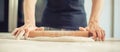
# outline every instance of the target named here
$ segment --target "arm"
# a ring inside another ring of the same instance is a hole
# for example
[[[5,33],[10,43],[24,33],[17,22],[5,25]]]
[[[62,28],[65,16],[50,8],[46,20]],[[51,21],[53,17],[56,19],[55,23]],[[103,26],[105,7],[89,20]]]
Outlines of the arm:
[[[92,9],[90,18],[89,23],[97,23],[98,24],[99,23],[99,19],[103,6],[103,0],[92,0]]]
[[[27,24],[31,25],[31,24],[35,26],[35,7],[37,0],[24,0],[23,6],[24,10],[24,21],[25,25],[29,25]]]
[[[36,5],[37,0],[24,0],[24,3],[23,3],[23,9],[24,9],[24,25],[18,28],[17,28],[12,32],[13,35],[16,36],[17,39],[20,39],[21,38],[20,36],[23,36],[24,35],[25,38],[27,38],[28,37],[30,31],[35,30],[37,28],[35,24],[35,5]],[[22,33],[22,34],[21,33]],[[24,34],[25,34],[25,35]]]
[[[103,29],[99,26],[99,19],[103,6],[103,0],[92,0],[92,9],[91,14],[88,25],[87,30],[91,33],[93,34],[93,39],[97,40],[97,39],[101,41],[102,40],[103,41],[105,37],[105,33]]]

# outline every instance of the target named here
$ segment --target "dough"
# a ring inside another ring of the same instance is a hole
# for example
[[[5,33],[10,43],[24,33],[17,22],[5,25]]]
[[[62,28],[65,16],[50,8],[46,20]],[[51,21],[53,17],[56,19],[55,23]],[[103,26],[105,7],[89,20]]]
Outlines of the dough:
[[[91,38],[84,37],[80,37],[68,36],[63,36],[59,37],[40,37],[32,38],[28,38],[28,40],[43,41],[49,41],[62,42],[84,42],[95,41]]]
[[[82,37],[69,36],[62,36],[60,37],[40,37],[32,38],[28,38],[28,40],[35,41],[47,41],[60,42],[87,42],[91,41],[89,42],[94,41],[92,38]],[[11,35],[3,35],[5,36],[0,36],[0,39],[14,39],[15,41],[15,37]],[[23,39],[23,38],[24,37],[20,38]]]

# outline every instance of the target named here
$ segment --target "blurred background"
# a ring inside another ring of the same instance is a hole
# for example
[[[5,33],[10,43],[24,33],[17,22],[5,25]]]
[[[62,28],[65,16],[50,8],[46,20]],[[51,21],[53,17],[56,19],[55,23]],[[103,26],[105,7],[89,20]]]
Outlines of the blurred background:
[[[23,25],[23,17],[24,19],[23,11],[23,7],[22,9],[23,5],[23,0],[0,0],[0,32],[3,33],[3,32],[7,33],[13,31],[15,28],[20,26]],[[119,7],[120,3],[120,0],[104,0],[105,2],[104,1],[104,6],[100,19],[100,23],[101,27],[105,29],[106,33],[106,37],[109,38],[113,37],[118,38],[120,38],[120,22],[119,24],[120,16],[120,5]],[[37,26],[40,26],[41,19],[43,10],[44,10],[44,8],[46,5],[47,0],[38,0],[36,7],[36,20]],[[85,7],[87,15],[87,20],[89,20],[89,18],[91,11],[91,1],[93,0],[85,0]]]

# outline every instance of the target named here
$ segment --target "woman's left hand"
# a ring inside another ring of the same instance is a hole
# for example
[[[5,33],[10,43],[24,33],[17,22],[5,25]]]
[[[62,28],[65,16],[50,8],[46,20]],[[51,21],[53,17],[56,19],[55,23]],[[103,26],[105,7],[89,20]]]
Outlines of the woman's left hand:
[[[89,24],[86,28],[80,27],[80,30],[89,31],[92,35],[93,39],[97,41],[104,41],[105,37],[105,31],[96,23],[89,23]]]

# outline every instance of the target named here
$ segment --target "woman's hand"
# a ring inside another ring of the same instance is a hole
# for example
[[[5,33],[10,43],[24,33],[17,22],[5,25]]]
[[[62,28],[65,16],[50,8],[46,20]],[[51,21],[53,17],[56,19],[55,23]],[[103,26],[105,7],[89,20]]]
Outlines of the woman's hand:
[[[96,23],[89,23],[88,27],[86,28],[89,32],[93,34],[93,39],[96,40],[100,41],[104,41],[105,37],[105,31]]]
[[[92,35],[93,39],[97,41],[104,41],[105,37],[105,31],[96,23],[89,23],[89,24],[86,28],[80,27],[80,30],[85,31],[89,31]]]
[[[44,30],[44,28],[42,27],[39,28],[34,25],[24,25],[20,27],[15,29],[12,33],[16,38],[17,39],[19,39],[24,36],[25,39],[27,39],[29,35],[29,32],[35,30]]]

